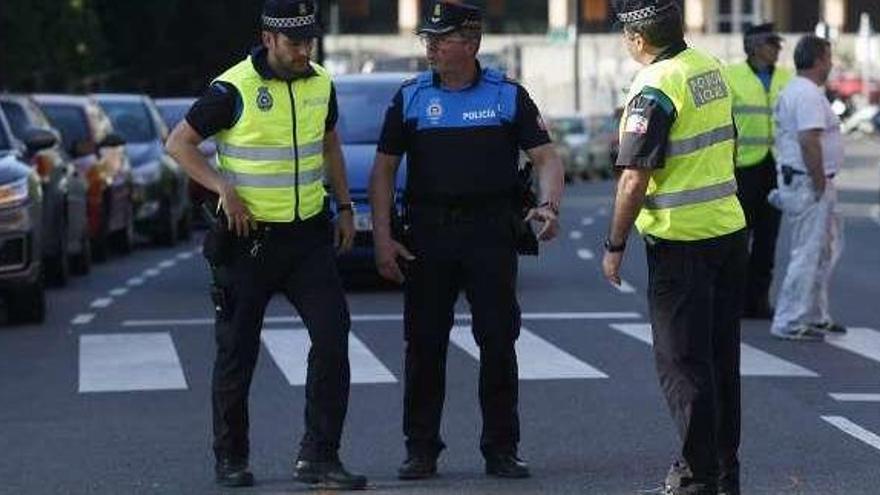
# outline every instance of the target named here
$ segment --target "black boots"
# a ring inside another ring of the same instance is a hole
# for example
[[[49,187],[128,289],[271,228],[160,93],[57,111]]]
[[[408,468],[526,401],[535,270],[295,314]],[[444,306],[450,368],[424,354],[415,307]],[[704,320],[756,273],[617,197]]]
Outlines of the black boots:
[[[340,461],[317,461],[297,460],[294,466],[294,479],[300,482],[313,485],[317,488],[332,490],[361,490],[366,488],[367,480],[365,476],[353,474],[346,471]]]

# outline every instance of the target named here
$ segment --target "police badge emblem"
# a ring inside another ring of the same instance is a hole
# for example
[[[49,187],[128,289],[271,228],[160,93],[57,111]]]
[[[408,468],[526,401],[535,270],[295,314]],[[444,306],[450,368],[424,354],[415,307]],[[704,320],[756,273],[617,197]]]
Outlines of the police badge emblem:
[[[268,87],[263,86],[258,88],[258,92],[256,102],[258,108],[263,111],[267,111],[271,109],[273,105],[273,98],[269,92]]]
[[[429,103],[426,110],[427,116],[432,123],[436,123],[442,116],[444,111],[439,99],[437,98],[432,98]]]
[[[431,19],[431,23],[436,23],[440,21],[441,19],[441,4],[437,3],[434,8],[433,15]]]
[[[299,6],[299,14],[302,16],[306,15],[308,11],[306,4],[302,3]]]

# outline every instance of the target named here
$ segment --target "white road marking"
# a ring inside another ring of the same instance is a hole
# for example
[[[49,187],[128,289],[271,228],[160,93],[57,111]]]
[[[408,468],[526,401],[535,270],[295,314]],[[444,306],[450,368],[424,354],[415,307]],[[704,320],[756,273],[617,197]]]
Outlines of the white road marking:
[[[521,328],[520,335],[515,345],[518,356],[518,371],[520,380],[563,379],[584,379],[609,378],[606,374],[575,357],[538,336],[525,328]],[[450,337],[452,342],[477,360],[480,360],[480,349],[474,341],[470,326],[454,326]]]
[[[581,231],[577,230],[573,230],[569,233],[569,237],[573,240],[578,240],[582,238],[583,237],[583,233]]]
[[[835,400],[842,402],[880,402],[880,393],[831,393],[830,396]]]
[[[128,289],[126,288],[114,288],[116,289],[112,289],[109,293],[113,296],[121,296],[125,295],[128,291]]]
[[[622,293],[635,293],[636,289],[630,284],[626,280],[621,279],[620,285],[612,285],[615,289]]]
[[[580,259],[587,260],[591,260],[595,258],[594,254],[591,250],[584,248],[582,248],[577,250],[577,254]]]
[[[127,280],[126,284],[133,287],[139,286],[143,284],[144,283],[144,279],[140,277],[134,277]]]
[[[305,329],[263,330],[262,335],[262,340],[276,364],[282,372],[290,385],[298,386],[306,384],[308,354],[311,346],[309,336]],[[397,379],[355,334],[349,334],[349,358],[351,373],[351,383],[396,383]]]
[[[642,318],[638,312],[559,312],[557,313],[525,313],[520,317],[524,320],[614,320],[635,319]],[[121,324],[125,327],[181,326],[214,325],[214,318],[192,318],[190,319],[156,319],[126,320]],[[403,314],[364,314],[364,315],[351,315],[352,322],[386,322],[403,321]],[[277,324],[302,323],[301,317],[266,317],[263,324]],[[471,314],[455,314],[455,320],[470,321]]]
[[[740,349],[741,355],[741,376],[816,377],[820,375],[808,369],[775,356],[747,344],[741,343]],[[633,324],[611,324],[610,326],[614,329],[650,345],[653,345],[651,325],[646,323],[637,323]]]
[[[178,254],[176,258],[183,260],[187,260],[193,257],[193,253],[188,251],[189,252],[183,252]]]
[[[581,225],[584,226],[589,226],[594,224],[595,222],[593,218],[591,217],[583,217],[581,221]]]
[[[146,277],[154,277],[159,275],[160,271],[160,270],[153,268],[144,271],[143,274]]]
[[[833,346],[861,355],[874,361],[880,362],[880,332],[869,328],[849,328],[845,335],[837,336],[828,336],[825,341]]]
[[[71,324],[76,325],[81,325],[86,324],[90,322],[94,319],[95,315],[94,313],[83,313],[79,314],[71,320]]]
[[[158,333],[81,335],[79,343],[79,392],[111,392],[157,390],[184,390],[188,388],[174,344],[169,333]]]
[[[822,419],[847,434],[880,451],[880,436],[870,431],[863,428],[857,424],[842,416],[821,416]]]
[[[105,308],[111,305],[114,299],[110,298],[99,298],[91,301],[90,307],[95,308]]]
[[[167,260],[163,261],[157,265],[159,268],[164,269],[170,268],[176,265],[176,261],[172,259],[173,260]]]

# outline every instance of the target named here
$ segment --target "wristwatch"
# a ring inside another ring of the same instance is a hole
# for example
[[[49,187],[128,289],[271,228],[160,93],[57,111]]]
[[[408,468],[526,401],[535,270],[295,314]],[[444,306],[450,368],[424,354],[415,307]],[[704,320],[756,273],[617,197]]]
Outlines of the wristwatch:
[[[612,253],[616,253],[625,251],[626,243],[624,242],[617,245],[613,244],[610,238],[606,238],[603,245],[606,251]]]
[[[349,211],[353,213],[354,213],[354,206],[353,202],[347,202],[345,203],[337,203],[336,207],[337,213],[339,213],[345,211]]]

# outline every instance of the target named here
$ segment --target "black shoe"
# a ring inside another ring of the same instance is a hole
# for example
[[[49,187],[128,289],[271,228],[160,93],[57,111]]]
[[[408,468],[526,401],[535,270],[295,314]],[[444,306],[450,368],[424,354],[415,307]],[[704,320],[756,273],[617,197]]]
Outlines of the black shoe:
[[[718,495],[740,495],[739,475],[735,473],[727,474],[722,473],[718,481]]]
[[[401,465],[398,470],[398,478],[402,480],[413,480],[430,478],[436,476],[437,472],[437,457],[428,455],[411,455]]]
[[[503,478],[529,478],[530,472],[527,463],[519,458],[514,454],[491,454],[485,456],[485,470],[486,474]]]
[[[253,474],[249,471],[247,461],[235,460],[227,458],[216,461],[215,465],[216,483],[221,486],[226,487],[246,487],[253,486],[255,482]]]
[[[348,473],[339,461],[317,461],[297,460],[294,467],[294,473],[293,477],[297,481],[315,486],[316,488],[334,490],[361,490],[366,488],[367,480],[365,476]]]

